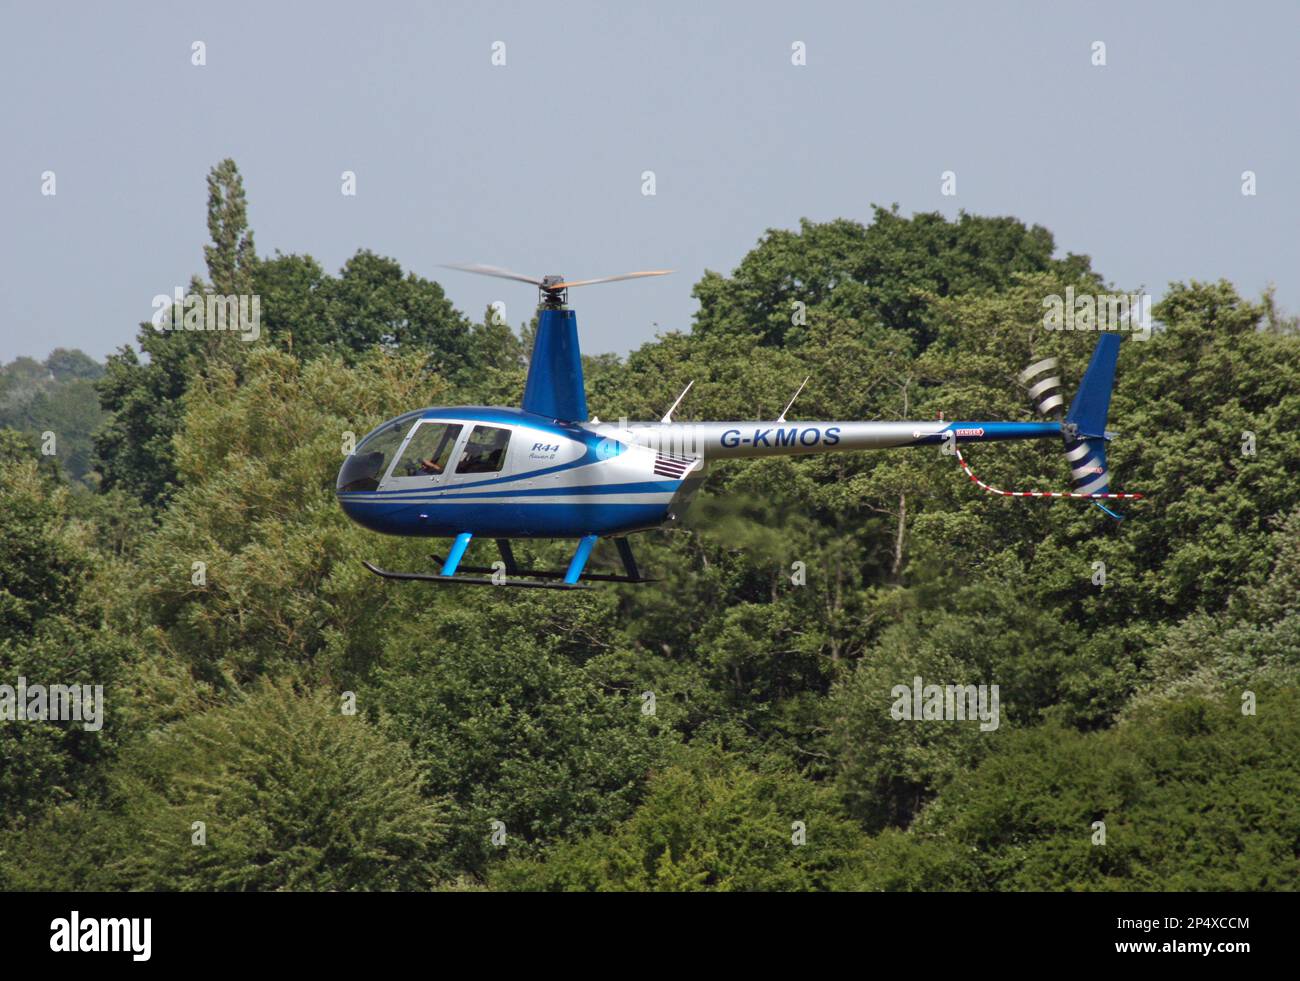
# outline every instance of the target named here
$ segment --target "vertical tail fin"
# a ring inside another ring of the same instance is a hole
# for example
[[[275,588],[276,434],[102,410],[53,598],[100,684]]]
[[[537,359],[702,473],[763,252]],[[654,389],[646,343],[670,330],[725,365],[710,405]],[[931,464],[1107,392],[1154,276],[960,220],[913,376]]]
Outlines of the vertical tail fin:
[[[1099,338],[1088,367],[1066,417],[1066,422],[1076,425],[1081,436],[1103,437],[1114,380],[1121,335],[1108,333]]]
[[[1117,334],[1102,334],[1064,422],[1065,452],[1072,471],[1073,488],[1076,493],[1095,494],[1108,492],[1110,478],[1106,455],[1106,423],[1113,386],[1121,337]]]

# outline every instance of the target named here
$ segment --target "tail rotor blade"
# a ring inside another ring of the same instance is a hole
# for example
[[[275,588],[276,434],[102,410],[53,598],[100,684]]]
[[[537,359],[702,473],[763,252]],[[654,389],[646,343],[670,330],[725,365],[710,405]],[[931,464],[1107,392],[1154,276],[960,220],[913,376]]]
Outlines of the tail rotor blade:
[[[1061,386],[1060,378],[1053,373],[1059,364],[1055,357],[1049,357],[1027,367],[1019,376],[1020,382],[1026,386],[1030,399],[1034,401],[1037,411],[1045,417],[1054,414],[1059,415],[1059,411],[1064,401],[1058,391]]]

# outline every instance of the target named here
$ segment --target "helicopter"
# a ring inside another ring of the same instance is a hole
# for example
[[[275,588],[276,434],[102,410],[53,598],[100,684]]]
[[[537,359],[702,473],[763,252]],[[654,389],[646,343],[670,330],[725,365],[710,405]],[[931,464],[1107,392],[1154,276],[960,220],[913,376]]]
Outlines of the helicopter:
[[[1105,445],[1116,434],[1105,431],[1120,342],[1118,334],[1102,333],[1067,413],[1051,357],[1028,367],[1020,376],[1044,421],[787,421],[802,386],[774,421],[675,422],[672,417],[689,390],[690,383],[659,421],[605,423],[588,415],[575,311],[568,305],[568,291],[576,287],[669,274],[670,270],[651,270],[585,280],[566,280],[562,275],[526,276],[493,266],[456,264],[447,268],[530,283],[539,290],[538,323],[520,407],[461,406],[420,408],[384,422],[360,440],[338,471],[335,494],[344,512],[361,526],[389,535],[452,539],[436,573],[391,571],[363,562],[378,577],[446,584],[562,589],[588,588],[594,582],[645,583],[626,536],[679,523],[713,462],[722,460],[935,445],[956,458],[980,489],[1005,496],[1085,499],[1117,519],[1123,518],[1100,501],[1142,497],[1111,492]],[[1074,479],[1072,491],[1005,491],[982,482],[972,473],[957,444],[1026,439],[1060,439]],[[524,569],[516,562],[511,541],[537,538],[578,540],[566,569]],[[613,539],[624,573],[590,573],[585,568],[599,539]],[[461,565],[473,538],[494,538],[502,560],[491,568]]]

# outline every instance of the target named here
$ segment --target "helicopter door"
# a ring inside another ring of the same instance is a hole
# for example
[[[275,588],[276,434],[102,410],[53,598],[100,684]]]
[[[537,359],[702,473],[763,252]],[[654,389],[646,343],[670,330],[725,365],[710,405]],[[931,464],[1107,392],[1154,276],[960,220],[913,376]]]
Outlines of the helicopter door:
[[[381,491],[414,489],[437,486],[443,483],[464,427],[459,424],[422,419],[408,436],[390,471],[380,487]]]
[[[467,437],[456,461],[453,479],[470,482],[483,477],[489,477],[509,471],[507,460],[511,436],[511,429],[481,424],[476,424]]]

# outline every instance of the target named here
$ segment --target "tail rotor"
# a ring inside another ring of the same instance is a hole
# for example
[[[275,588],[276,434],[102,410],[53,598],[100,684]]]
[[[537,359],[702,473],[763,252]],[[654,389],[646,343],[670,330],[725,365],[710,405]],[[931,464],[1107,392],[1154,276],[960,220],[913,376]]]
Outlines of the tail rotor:
[[[1071,469],[1074,492],[1082,494],[1104,494],[1109,491],[1110,477],[1106,454],[1106,443],[1114,435],[1105,429],[1114,380],[1120,342],[1119,334],[1104,334],[1099,339],[1074,399],[1062,425],[1066,457]]]
[[[1109,485],[1104,427],[1114,372],[1114,361],[1107,348],[1118,345],[1099,344],[1092,363],[1080,386],[1080,390],[1070,408],[1070,415],[1062,419],[1065,405],[1057,358],[1049,357],[1035,362],[1020,373],[1019,379],[1040,416],[1062,422],[1065,455],[1071,470],[1073,492],[1080,494],[1106,493]]]
[[[956,457],[967,474],[985,492],[1015,497],[1087,499],[1113,518],[1120,520],[1124,517],[1101,502],[1119,500],[1140,500],[1144,494],[1111,492],[1106,443],[1117,434],[1105,430],[1114,381],[1120,341],[1119,334],[1103,334],[1098,341],[1088,366],[1067,412],[1062,415],[1064,404],[1056,357],[1047,357],[1030,365],[1018,375],[1038,413],[1059,422],[1067,462],[1071,469],[1072,491],[1008,491],[987,484],[977,478],[959,451]]]
[[[1020,383],[1026,387],[1029,396],[1039,414],[1045,417],[1059,419],[1064,400],[1060,393],[1061,385],[1060,377],[1055,373],[1059,362],[1054,356],[1032,363],[1019,376]]]

